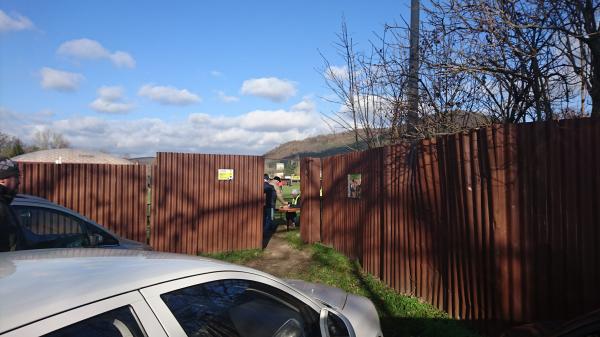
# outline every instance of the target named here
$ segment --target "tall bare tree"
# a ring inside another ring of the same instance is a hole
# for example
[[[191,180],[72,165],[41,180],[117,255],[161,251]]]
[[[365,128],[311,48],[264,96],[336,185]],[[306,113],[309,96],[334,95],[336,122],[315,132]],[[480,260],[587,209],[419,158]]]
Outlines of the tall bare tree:
[[[591,116],[600,118],[600,24],[599,20],[600,14],[600,0],[548,0],[550,11],[549,16],[551,21],[543,27],[561,34],[561,44],[558,49],[568,62],[572,69],[573,73],[580,76],[580,90],[581,100],[585,98],[586,92],[589,93],[592,103]],[[582,107],[585,103],[583,100]]]
[[[357,52],[344,23],[337,45],[338,54],[344,61],[343,71],[332,65],[324,56],[326,83],[335,95],[334,101],[344,107],[331,118],[337,126],[354,131],[356,141],[369,147],[374,147],[397,142],[403,140],[408,141],[462,130],[480,125],[484,122],[485,118],[471,118],[475,98],[474,89],[478,87],[467,82],[472,79],[466,74],[459,74],[440,67],[440,63],[446,62],[456,56],[448,46],[456,42],[449,39],[441,39],[427,30],[419,40],[420,47],[410,49],[411,29],[406,25],[390,24],[385,26],[383,34],[370,43],[369,53]],[[415,73],[420,75],[415,87],[411,87],[410,80],[415,78]],[[411,51],[420,51],[418,56],[411,56]],[[411,69],[411,65],[418,65],[418,70]],[[422,62],[410,62],[420,58]]]
[[[327,82],[343,108],[334,118],[339,125],[355,132],[356,143],[363,142],[369,147],[458,131],[494,122],[512,123],[584,116],[589,113],[599,117],[600,95],[600,34],[598,30],[599,0],[430,0],[424,8],[426,21],[421,23],[419,48],[411,48],[411,32],[416,30],[407,24],[386,24],[381,35],[371,43],[367,52],[357,50],[344,24],[339,38],[338,51],[345,63],[344,72],[340,74],[325,58]],[[417,63],[418,87],[412,85]],[[413,105],[418,94],[418,110]]]
[[[411,12],[410,35],[409,69],[409,79],[408,83],[409,97],[409,104],[407,117],[407,123],[409,130],[414,130],[417,124],[418,118],[419,96],[419,71],[420,57],[419,53],[420,35],[420,0],[411,0]]]
[[[336,44],[338,53],[344,61],[344,67],[335,67],[324,57],[324,74],[327,84],[335,95],[331,101],[340,105],[341,107],[330,120],[344,130],[353,130],[355,135],[355,147],[359,148],[365,146],[370,148],[384,145],[387,141],[391,124],[390,107],[394,105],[394,98],[389,97],[386,92],[385,68],[378,61],[378,56],[375,49],[371,49],[369,54],[360,53],[355,51],[353,42],[347,31],[347,27],[344,21]]]
[[[41,131],[37,131],[34,135],[34,145],[38,148],[42,150],[51,149],[68,148],[70,145],[68,141],[64,137],[61,133],[55,132],[49,129],[45,129]]]
[[[429,25],[434,29],[448,35],[458,35],[463,39],[463,43],[453,46],[461,56],[449,64],[441,64],[440,67],[446,67],[456,72],[470,72],[487,94],[489,113],[506,122],[552,119],[555,110],[560,108],[561,104],[574,96],[572,88],[576,81],[565,72],[561,57],[557,51],[556,46],[558,39],[555,31],[543,28],[551,22],[551,9],[545,1],[490,0],[468,1],[433,1],[429,11]]]

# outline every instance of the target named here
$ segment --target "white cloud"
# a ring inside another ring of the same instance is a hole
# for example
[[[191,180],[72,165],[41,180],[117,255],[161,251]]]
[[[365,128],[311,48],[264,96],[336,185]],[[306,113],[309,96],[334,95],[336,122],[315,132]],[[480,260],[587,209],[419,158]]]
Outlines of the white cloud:
[[[211,116],[207,114],[203,113],[193,113],[188,116],[188,121],[191,123],[195,123],[200,124],[209,123],[211,120]]]
[[[248,95],[252,95],[268,99],[275,102],[283,102],[295,95],[297,91],[294,82],[283,80],[274,77],[251,79],[244,81],[241,90],[242,94]]]
[[[0,120],[2,120],[2,123],[0,123],[0,131],[14,136],[18,136],[14,132],[15,130],[19,130],[21,122],[23,121],[19,121],[19,115],[12,111],[7,108],[0,106]]]
[[[109,122],[101,118],[85,116],[87,117],[78,117],[67,119],[59,120],[51,123],[53,128],[60,130],[61,133],[65,133],[70,137],[90,136],[94,137],[105,132],[109,126]]]
[[[34,114],[38,117],[43,118],[48,118],[53,117],[56,115],[53,110],[48,109],[44,109]]]
[[[126,52],[120,51],[116,51],[112,53],[104,47],[98,42],[94,40],[84,38],[82,39],[71,40],[61,44],[56,52],[60,55],[69,56],[78,59],[96,60],[99,59],[107,59],[117,66],[122,67],[134,68],[136,64],[132,56]]]
[[[84,78],[81,74],[62,71],[54,69],[47,67],[45,67],[40,70],[41,82],[41,86],[46,89],[56,90],[61,91],[74,91],[78,89],[79,84]]]
[[[297,111],[290,108],[290,110],[255,110],[239,116],[216,116],[203,113],[195,113],[182,120],[166,121],[155,118],[148,118],[129,120],[92,117],[71,117],[67,119],[56,120],[52,117],[34,119],[29,116],[25,118],[11,118],[10,125],[0,125],[0,130],[6,127],[21,133],[16,135],[25,141],[31,141],[36,130],[46,127],[64,135],[75,148],[102,150],[118,154],[129,154],[133,156],[153,155],[158,151],[194,152],[198,153],[251,154],[260,155],[284,142],[302,139],[329,131],[316,111]],[[111,88],[102,91],[105,97],[119,97],[119,90]],[[12,112],[0,108],[0,118],[13,116]],[[311,106],[311,102],[305,101],[295,106]]]
[[[330,80],[344,80],[348,78],[348,70],[347,66],[330,66],[329,68],[325,70],[325,77]]]
[[[0,10],[0,33],[12,31],[16,31],[33,29],[34,27],[33,23],[26,17],[19,14],[14,14],[14,17],[11,17],[4,12],[5,11]]]
[[[232,129],[238,129],[255,132],[277,132],[288,131],[292,129],[303,130],[309,129],[321,123],[319,114],[316,112],[314,103],[306,97],[303,101],[295,105],[289,110],[277,109],[279,110],[255,110],[239,116],[232,117],[216,116],[200,113],[191,114],[188,119],[189,122],[199,125],[207,125],[212,128],[221,130]]]
[[[99,97],[90,104],[90,107],[97,112],[118,114],[116,113],[125,113],[130,111],[134,108],[134,104],[123,102],[123,89],[118,86],[112,86],[110,87],[104,86],[97,90]]]
[[[85,59],[95,59],[110,58],[110,52],[103,47],[100,43],[94,40],[88,39],[78,39],[76,40],[71,40],[63,43],[58,47],[57,53],[61,55],[71,56],[76,58]]]
[[[392,96],[369,95],[355,95],[351,98],[354,100],[354,106],[358,115],[367,116],[372,116],[372,118],[376,118],[383,117],[383,120],[387,120],[386,114],[388,114],[392,109],[394,100]],[[346,127],[343,128],[350,128],[354,123],[351,111],[352,104],[348,99],[346,101],[340,104],[338,109],[335,113],[335,121]]]
[[[214,77],[219,77],[223,76],[223,73],[217,70],[213,70],[209,73]]]
[[[228,103],[235,102],[239,101],[239,98],[235,96],[230,96],[226,95],[223,91],[218,91],[217,94],[218,94],[218,98],[223,102]]]
[[[98,95],[102,98],[112,101],[117,101],[123,98],[123,88],[119,86],[104,86],[98,89]]]
[[[147,84],[139,88],[138,95],[145,97],[162,104],[171,105],[187,105],[200,102],[202,98],[186,89],[180,89],[169,86],[158,86],[151,84]]]
[[[291,110],[293,111],[306,112],[311,113],[316,111],[316,107],[314,102],[309,98],[305,96],[304,100],[293,106],[292,106]]]
[[[262,131],[285,131],[293,128],[304,129],[310,127],[313,122],[313,114],[300,112],[280,110],[268,111],[260,110],[256,110],[248,113],[240,119],[240,127],[247,130]]]
[[[392,110],[393,101],[394,101],[393,97],[388,96],[372,95],[355,95],[352,97],[353,103],[348,100],[341,105],[339,112],[342,113],[347,113],[351,111],[350,107],[354,105],[359,112],[366,115],[372,115],[372,116],[388,112]]]
[[[44,109],[37,112],[29,113],[25,113],[14,111],[6,107],[0,106],[0,119],[3,123],[0,123],[0,131],[7,134],[18,137],[23,141],[29,144],[33,141],[33,135],[37,129],[35,127],[41,128],[49,122],[51,118],[55,116],[53,112],[48,109]]]
[[[113,63],[119,67],[123,67],[134,68],[136,64],[136,63],[132,56],[129,54],[125,52],[120,51],[116,51],[116,52],[110,55],[110,58]]]

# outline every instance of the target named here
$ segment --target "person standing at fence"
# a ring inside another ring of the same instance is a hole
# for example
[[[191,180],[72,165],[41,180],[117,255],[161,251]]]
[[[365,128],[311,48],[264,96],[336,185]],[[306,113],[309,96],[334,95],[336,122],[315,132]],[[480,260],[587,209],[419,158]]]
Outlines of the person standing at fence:
[[[274,186],[270,183],[270,179],[268,174],[264,174],[264,180],[263,184],[265,201],[264,207],[263,220],[263,246],[265,246],[270,233],[273,222],[273,217],[275,204],[276,192]]]
[[[282,207],[290,206],[289,205],[289,204],[283,197],[282,187],[281,178],[277,176],[274,176],[272,180],[270,182],[273,186],[275,188],[276,194],[276,199],[280,202]],[[273,206],[275,207],[275,202]]]
[[[12,251],[24,248],[25,243],[18,219],[10,206],[17,193],[17,190],[20,183],[19,178],[19,170],[17,164],[13,161],[5,157],[0,157],[0,251]]]

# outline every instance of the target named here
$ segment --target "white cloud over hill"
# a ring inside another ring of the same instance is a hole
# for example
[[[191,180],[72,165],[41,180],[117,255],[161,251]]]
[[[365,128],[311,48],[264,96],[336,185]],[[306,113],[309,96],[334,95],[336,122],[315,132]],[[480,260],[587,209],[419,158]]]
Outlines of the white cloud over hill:
[[[202,113],[191,113],[184,120],[167,121],[156,118],[144,118],[132,120],[111,120],[95,117],[73,117],[57,120],[38,118],[32,122],[31,116],[14,120],[10,127],[21,130],[21,134],[16,135],[27,141],[31,140],[35,131],[40,127],[47,127],[64,135],[73,147],[106,151],[118,154],[128,154],[134,156],[154,155],[158,151],[174,151],[204,153],[249,154],[259,155],[284,142],[303,139],[307,137],[326,132],[322,120],[313,103],[308,97],[286,110],[254,110],[239,116],[214,116]],[[100,99],[122,99],[122,92],[116,87],[104,87],[99,90]],[[15,113],[5,109],[0,111],[7,115]],[[7,132],[4,127],[0,125],[0,131]]]

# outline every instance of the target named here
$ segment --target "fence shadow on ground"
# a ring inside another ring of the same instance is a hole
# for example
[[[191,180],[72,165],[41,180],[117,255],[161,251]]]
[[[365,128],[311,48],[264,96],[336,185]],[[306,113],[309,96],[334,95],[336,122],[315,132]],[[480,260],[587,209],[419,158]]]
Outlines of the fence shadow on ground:
[[[361,271],[358,262],[352,265],[352,272],[360,284],[361,288],[367,292],[367,296],[375,305],[379,314],[383,335],[387,337],[402,336],[415,336],[426,337],[441,336],[448,337],[487,336],[494,337],[498,336],[515,325],[507,321],[489,320],[460,320],[449,318],[431,318],[403,317],[396,313],[389,307],[389,303],[366,281],[365,274]]]

